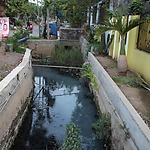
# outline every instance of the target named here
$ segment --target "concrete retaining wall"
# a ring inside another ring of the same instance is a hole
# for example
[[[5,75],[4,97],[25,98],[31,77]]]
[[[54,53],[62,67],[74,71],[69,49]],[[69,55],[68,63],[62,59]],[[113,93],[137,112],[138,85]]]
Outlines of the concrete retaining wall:
[[[150,130],[143,120],[136,111],[115,83],[97,60],[93,55],[92,53],[88,53],[88,60],[92,66],[92,69],[96,77],[99,88],[98,92],[94,92],[96,96],[96,104],[97,102],[99,108],[102,113],[108,113],[111,115],[112,133],[113,138],[112,139],[112,144],[114,145],[114,149],[117,150],[123,150],[121,149],[128,150],[149,150],[150,148]],[[83,39],[81,39],[81,48],[84,43],[84,48],[86,44],[83,41]]]
[[[15,135],[16,135],[18,127],[21,124],[24,112],[25,112],[28,104],[27,104],[29,97],[30,94],[33,88],[33,76],[31,60],[31,50],[27,49],[22,61],[17,67],[0,82],[0,149],[8,149],[12,142]]]
[[[60,39],[71,40],[79,40],[81,35],[85,32],[84,31],[82,28],[70,28],[60,27],[59,31],[60,33]]]
[[[79,47],[79,41],[75,40],[68,40],[70,41],[66,40],[29,40],[26,42],[28,46],[28,48],[32,50],[32,56],[35,57],[39,57],[39,55],[42,55],[43,57],[46,56],[50,56],[52,51],[56,50],[55,49],[55,48],[60,47],[63,49],[63,48],[72,47]]]

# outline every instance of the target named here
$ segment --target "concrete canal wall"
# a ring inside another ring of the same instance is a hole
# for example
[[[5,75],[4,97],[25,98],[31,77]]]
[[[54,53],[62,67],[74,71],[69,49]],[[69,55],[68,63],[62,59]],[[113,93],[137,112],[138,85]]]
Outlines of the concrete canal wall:
[[[33,88],[33,76],[31,60],[31,51],[28,49],[26,49],[26,52],[21,63],[9,74],[0,82],[0,149],[3,150],[8,149],[12,142],[22,121],[22,119],[27,109],[27,107],[29,100],[29,95],[30,95]]]
[[[80,48],[79,45],[79,41],[77,40],[29,40],[26,42],[28,46],[28,48],[32,50],[32,56],[38,58],[41,54],[44,57],[50,56],[52,51],[53,51],[57,48],[63,49],[66,48],[70,48],[68,47],[73,48]]]
[[[95,75],[99,88],[98,92],[93,91],[96,97],[96,104],[97,102],[99,108],[102,113],[110,114],[111,118],[112,132],[112,144],[114,145],[114,149],[117,150],[149,150],[150,148],[150,130],[143,120],[136,111],[115,83],[104,69],[91,52],[89,52],[87,58],[91,65],[92,65],[92,69]],[[82,52],[86,53],[87,43],[87,42],[82,36],[80,40],[81,48]]]

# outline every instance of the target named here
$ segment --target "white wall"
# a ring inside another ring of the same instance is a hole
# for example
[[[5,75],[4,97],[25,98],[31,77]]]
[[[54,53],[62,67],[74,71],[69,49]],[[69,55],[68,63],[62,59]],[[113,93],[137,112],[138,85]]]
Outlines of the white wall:
[[[33,76],[31,60],[31,50],[27,49],[22,61],[17,67],[0,82],[0,149],[8,149],[9,146],[13,139],[13,137],[16,133],[15,129],[17,129],[19,124],[20,124],[23,116],[23,114],[26,109],[26,102],[33,88]]]

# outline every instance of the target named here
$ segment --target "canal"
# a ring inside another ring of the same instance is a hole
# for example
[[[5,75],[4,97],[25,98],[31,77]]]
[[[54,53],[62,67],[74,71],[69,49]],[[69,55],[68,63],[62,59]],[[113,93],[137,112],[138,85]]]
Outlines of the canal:
[[[49,68],[43,67],[33,67],[34,75],[34,95],[30,105],[29,109],[17,136],[16,140],[10,150],[54,150],[61,149],[62,144],[66,135],[66,125],[72,123],[73,123],[80,129],[81,133],[80,135],[82,140],[82,146],[83,150],[103,150],[103,147],[99,140],[95,139],[91,124],[95,123],[98,118],[95,104],[92,98],[88,96],[90,92],[88,88],[82,84],[81,84],[80,80],[56,69]]]

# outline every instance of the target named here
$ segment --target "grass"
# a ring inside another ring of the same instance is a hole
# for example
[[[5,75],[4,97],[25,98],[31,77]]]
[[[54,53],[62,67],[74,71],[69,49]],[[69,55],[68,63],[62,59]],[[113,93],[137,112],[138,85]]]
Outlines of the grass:
[[[128,85],[132,87],[139,87],[140,86],[138,81],[139,81],[138,77],[112,77],[112,79],[113,79],[115,83],[119,84],[123,84]]]
[[[43,39],[43,38],[32,36],[30,36],[30,39],[33,40]]]

